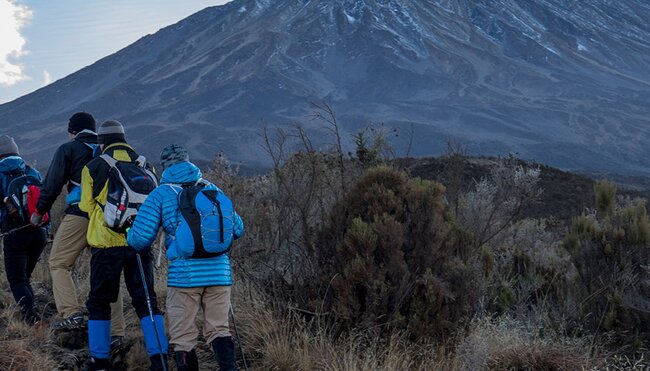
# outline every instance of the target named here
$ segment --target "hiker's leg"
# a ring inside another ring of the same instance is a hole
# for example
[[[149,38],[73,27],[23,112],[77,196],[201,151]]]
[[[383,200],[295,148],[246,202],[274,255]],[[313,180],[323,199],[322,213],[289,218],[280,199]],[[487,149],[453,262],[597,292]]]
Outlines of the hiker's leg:
[[[29,242],[27,246],[27,256],[26,267],[27,289],[29,290],[31,301],[31,307],[28,313],[28,321],[32,323],[41,319],[36,306],[34,294],[31,285],[31,276],[47,243],[47,235],[44,228],[38,228],[33,230],[29,230]]]
[[[111,337],[124,337],[125,333],[125,323],[123,309],[123,299],[122,295],[123,291],[120,283],[119,291],[117,299],[114,303],[111,303]]]
[[[205,318],[204,325],[204,336],[209,345],[216,337],[230,337],[231,335],[229,328],[229,316],[231,293],[231,286],[210,286],[205,289],[202,301],[202,306]]]
[[[3,243],[5,270],[10,289],[16,302],[20,308],[24,319],[30,323],[36,320],[32,309],[33,305],[33,295],[30,289],[27,272],[27,259],[28,261],[27,247],[29,243],[29,234],[23,231],[19,231],[9,234],[4,238]]]
[[[229,330],[229,318],[231,286],[213,286],[207,288],[204,294],[202,304],[205,317],[204,331],[204,335],[209,344],[211,344],[217,361],[221,370],[237,370],[236,361],[235,349],[233,340]]]
[[[157,299],[154,289],[153,267],[152,260],[148,252],[137,253],[131,248],[125,247],[125,255],[124,276],[127,289],[131,297],[133,306],[140,321],[148,354],[153,364],[159,361],[159,355],[163,354],[166,359],[168,350],[168,345],[164,325],[164,319],[162,313],[158,308]],[[146,297],[136,256],[136,254],[140,256],[150,299],[153,318],[150,316]]]
[[[29,231],[30,235],[29,244],[27,248],[27,257],[26,272],[28,284],[30,283],[31,276],[40,257],[47,243],[47,237],[46,232],[44,228],[39,228],[34,230]],[[33,293],[30,285],[29,289],[32,294]]]
[[[201,297],[205,288],[184,288],[168,287],[166,306],[169,323],[170,342],[174,347],[174,351],[179,352],[189,352],[196,347],[199,333],[196,323],[196,317],[201,306]]]
[[[184,288],[168,287],[167,292],[167,299],[166,306],[169,323],[170,342],[173,346],[175,358],[178,370],[187,371],[198,371],[198,360],[194,349],[197,344],[197,340],[199,333],[196,323],[196,318],[201,305],[201,298],[203,294],[204,288]]]
[[[65,215],[58,229],[54,239],[49,261],[54,297],[58,312],[65,319],[77,314],[83,310],[77,299],[76,290],[71,272],[79,255],[87,246],[86,234],[89,222],[87,218],[75,215]],[[111,304],[111,336],[124,336],[124,329],[123,304],[121,290],[117,301]]]
[[[125,290],[122,289],[122,285],[120,284],[117,300],[111,304],[111,320],[110,325],[111,343],[110,347],[111,351],[111,362],[115,365],[121,363],[126,355],[124,345],[125,328],[123,300],[122,294]]]
[[[123,251],[118,248],[105,248],[107,249],[92,248],[90,279],[90,290],[87,302],[87,308],[89,313],[88,330],[90,352],[92,357],[96,359],[105,360],[109,359],[110,349],[110,328],[111,308],[110,303],[116,301],[118,297],[120,277],[124,261]]]
[[[49,259],[49,265],[52,278],[52,285],[55,303],[59,313],[63,318],[67,318],[77,313],[82,312],[83,308],[78,301],[75,287],[71,272],[74,266],[76,260],[83,249],[87,247],[86,234],[89,222],[87,218],[75,215],[65,215],[55,235]]]

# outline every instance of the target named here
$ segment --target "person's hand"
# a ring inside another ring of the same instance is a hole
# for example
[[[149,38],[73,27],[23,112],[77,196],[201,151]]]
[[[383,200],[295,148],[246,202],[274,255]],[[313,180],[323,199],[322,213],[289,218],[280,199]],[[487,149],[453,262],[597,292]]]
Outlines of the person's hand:
[[[30,219],[30,224],[35,227],[41,226],[43,223],[43,221],[44,217],[38,213],[36,212],[37,213],[33,213]]]

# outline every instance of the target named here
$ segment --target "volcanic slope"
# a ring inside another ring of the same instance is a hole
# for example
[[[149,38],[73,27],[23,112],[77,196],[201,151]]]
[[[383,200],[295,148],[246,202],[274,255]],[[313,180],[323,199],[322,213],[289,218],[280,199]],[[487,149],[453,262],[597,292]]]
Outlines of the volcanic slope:
[[[412,155],[438,154],[448,139],[466,144],[471,153],[502,154],[509,152],[566,169],[650,173],[650,105],[650,4],[645,0],[612,1],[516,0],[237,0],[222,6],[208,8],[142,39],[118,52],[33,93],[0,106],[2,130],[17,137],[26,158],[47,163],[57,144],[53,137],[64,137],[67,118],[78,109],[88,110],[100,119],[117,118],[127,126],[129,141],[149,156],[155,156],[166,143],[174,142],[188,146],[195,158],[208,159],[221,150],[231,158],[251,165],[263,163],[264,153],[258,144],[261,126],[303,122],[314,131],[322,124],[305,118],[313,101],[328,101],[335,109],[346,136],[374,121],[399,129],[398,150],[404,148],[409,132],[413,132]]]

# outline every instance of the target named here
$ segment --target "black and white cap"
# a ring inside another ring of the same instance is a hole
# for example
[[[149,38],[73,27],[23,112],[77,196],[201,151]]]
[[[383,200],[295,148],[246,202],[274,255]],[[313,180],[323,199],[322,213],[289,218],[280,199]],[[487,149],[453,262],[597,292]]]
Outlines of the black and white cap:
[[[109,120],[102,123],[98,130],[97,134],[100,136],[107,135],[111,135],[118,134],[125,135],[125,131],[123,125],[119,121],[115,120]]]

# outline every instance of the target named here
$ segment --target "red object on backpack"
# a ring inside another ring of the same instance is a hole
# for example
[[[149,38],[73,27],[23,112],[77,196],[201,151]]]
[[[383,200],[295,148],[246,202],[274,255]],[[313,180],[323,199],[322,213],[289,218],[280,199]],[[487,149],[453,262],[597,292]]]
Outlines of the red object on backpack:
[[[27,200],[28,222],[32,215],[37,213],[37,206],[38,200],[40,196],[40,188],[34,185],[29,185],[28,187]],[[49,221],[49,216],[47,212],[43,216],[43,225]]]

